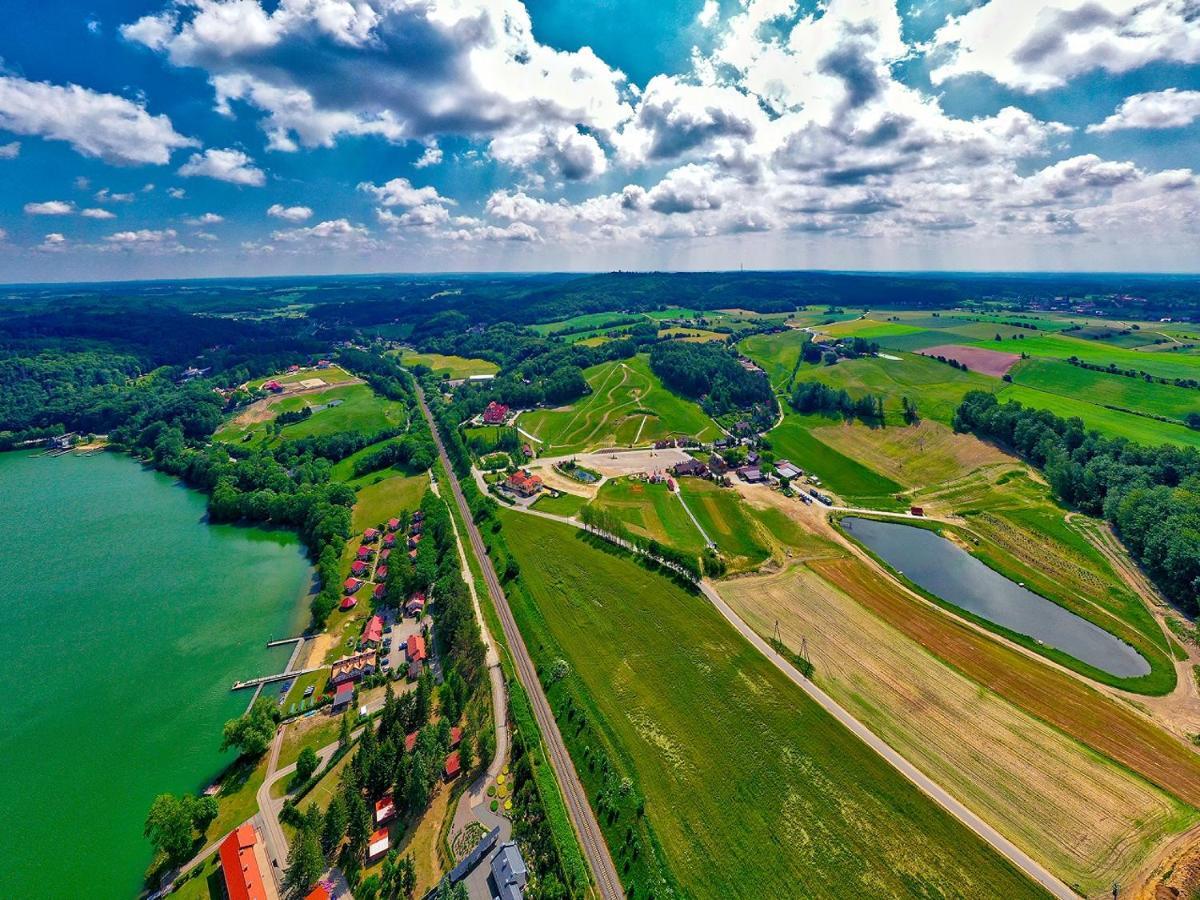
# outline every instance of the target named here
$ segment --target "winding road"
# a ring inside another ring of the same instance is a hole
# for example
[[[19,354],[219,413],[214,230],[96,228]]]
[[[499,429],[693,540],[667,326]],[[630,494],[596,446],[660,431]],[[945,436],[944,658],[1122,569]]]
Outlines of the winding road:
[[[422,412],[428,423],[473,549],[482,568],[488,591],[499,618],[520,682],[528,695],[547,750],[548,757],[564,796],[568,814],[577,833],[600,895],[605,900],[622,900],[624,893],[613,860],[570,757],[498,578],[488,556],[480,533],[474,522],[421,387],[417,383],[416,388]]]

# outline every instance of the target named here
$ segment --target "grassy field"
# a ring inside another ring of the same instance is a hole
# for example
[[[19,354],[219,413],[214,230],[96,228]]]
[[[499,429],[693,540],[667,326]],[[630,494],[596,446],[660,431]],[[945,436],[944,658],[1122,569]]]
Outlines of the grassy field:
[[[614,514],[635,533],[698,556],[704,549],[704,540],[678,498],[668,491],[666,483],[650,484],[634,478],[617,478],[604,483],[592,504]]]
[[[736,491],[719,487],[712,482],[693,478],[683,478],[679,483],[682,495],[706,534],[715,543],[727,561],[731,572],[744,571],[755,567],[767,559],[770,554],[769,544],[755,517]]]
[[[519,426],[543,442],[540,451],[544,454],[563,454],[610,446],[644,444],[673,435],[688,435],[710,440],[720,435],[719,429],[697,405],[668,391],[650,370],[645,357],[640,356],[627,360],[605,363],[585,370],[584,374],[592,388],[592,393],[568,407],[550,410],[536,410],[520,415]]]
[[[411,511],[421,506],[421,499],[429,488],[429,475],[393,475],[373,484],[369,484],[360,490],[354,504],[353,527],[356,533],[386,521],[406,509]]]
[[[904,490],[902,485],[868,468],[856,460],[842,454],[813,435],[813,430],[830,426],[832,419],[787,413],[779,426],[770,431],[767,436],[777,458],[786,458],[804,470],[817,474],[828,488],[851,502],[886,509],[897,509],[902,505],[894,496]]]
[[[881,339],[902,336],[921,332],[921,328],[901,323],[881,322],[871,318],[860,318],[824,326],[819,329],[821,333],[831,335],[835,337],[859,337],[864,339],[877,341]]]
[[[793,896],[801,884],[806,896],[1042,897],[1042,893],[836,723],[726,624],[708,603],[622,556],[595,546],[566,526],[501,510],[508,544],[521,565],[521,585],[509,592],[513,610],[536,660],[543,665],[561,655],[571,673],[550,687],[550,696],[586,789],[593,798],[611,768],[613,784],[626,776],[645,801],[644,819],[632,810],[601,818],[618,867],[638,897],[662,892],[673,879],[687,895],[698,897]],[[639,850],[635,860],[628,847],[627,828]],[[667,872],[655,871],[660,857]]]
[[[1200,391],[1155,383],[1148,383],[1140,379],[1100,373],[1054,360],[1030,359],[1021,362],[1011,371],[1015,385],[1076,398],[1085,398],[1092,404],[1155,414],[1182,420],[1186,414],[1200,409]]]
[[[531,329],[541,335],[552,335],[569,329],[584,328],[598,329],[606,327],[614,327],[638,318],[637,314],[614,312],[601,312],[584,314],[553,322],[530,325]]]
[[[448,375],[452,379],[468,378],[472,376],[494,374],[499,371],[499,366],[487,360],[431,353],[427,354],[406,351],[401,356],[401,363],[406,366],[425,365],[438,375]]]
[[[538,511],[565,517],[575,517],[588,502],[587,498],[566,492],[561,492],[557,498],[544,493],[534,502],[534,508]]]
[[[1200,433],[1182,425],[1163,422],[1147,417],[1109,409],[1082,399],[1087,396],[1071,397],[1018,385],[1008,385],[998,394],[1002,401],[1016,400],[1029,407],[1046,409],[1063,418],[1079,417],[1087,428],[1096,430],[1109,437],[1120,438],[1147,445],[1172,444],[1180,446],[1200,446]],[[1197,409],[1200,409],[1200,392],[1196,392]]]
[[[407,412],[405,404],[378,396],[366,384],[350,384],[305,394],[258,401],[240,412],[216,432],[214,439],[237,443],[242,441],[248,433],[253,436],[245,442],[254,446],[275,444],[281,441],[345,431],[375,431],[405,422]],[[341,401],[336,405],[318,410],[308,419],[286,426],[276,436],[271,423],[282,412],[295,412],[307,407],[323,407],[332,401]]]
[[[893,581],[875,572],[856,558],[813,561],[809,566],[821,577],[966,676],[1034,715],[1122,764],[1192,806],[1200,806],[1200,755],[1140,714],[1109,698],[1076,678],[1015,649],[1000,644],[951,615],[927,604],[915,602]]]
[[[1105,893],[1115,881],[1123,883],[1160,841],[1198,820],[1200,814],[962,675],[802,565],[782,573],[734,580],[723,584],[720,593],[761,635],[771,635],[777,621],[785,644],[799,648],[805,642],[818,684],[892,746],[1059,877],[1091,896]]]
[[[1065,359],[1074,356],[1085,362],[1106,366],[1112,363],[1123,369],[1128,368],[1167,378],[1200,378],[1200,356],[1162,350],[1156,351],[1141,351],[1111,346],[1101,342],[1076,338],[1068,335],[1034,335],[1021,340],[994,341],[990,340],[979,342],[978,346],[1009,352],[1024,352],[1034,357]]]
[[[332,365],[326,369],[307,368],[295,373],[277,375],[262,379],[256,379],[251,385],[261,390],[264,383],[273,380],[285,385],[311,379],[319,379],[328,385],[333,386],[353,381],[355,377],[339,366]]]
[[[773,387],[777,390],[784,390],[790,382],[791,376],[800,358],[802,349],[809,336],[805,332],[796,329],[772,334],[757,334],[746,338],[738,345],[741,352],[757,362],[767,374]]]

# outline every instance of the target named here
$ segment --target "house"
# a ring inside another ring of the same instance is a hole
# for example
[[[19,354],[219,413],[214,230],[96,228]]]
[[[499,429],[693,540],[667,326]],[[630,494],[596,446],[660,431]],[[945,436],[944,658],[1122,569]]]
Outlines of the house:
[[[747,455],[746,460],[748,465],[758,465],[760,462],[760,457],[757,451],[751,450]]]
[[[462,737],[462,728],[457,726],[451,727],[450,736],[450,747],[453,748],[457,747],[461,743]]]
[[[369,862],[375,860],[386,854],[390,846],[389,832],[387,827],[382,827],[373,833],[369,840],[367,856]]]
[[[775,471],[778,476],[782,478],[793,479],[802,475],[803,471],[785,459],[776,461],[775,467]]]
[[[342,586],[346,594],[352,594],[361,588],[363,581],[353,577],[347,579]]]
[[[316,364],[316,369],[326,369],[330,368],[331,364],[329,360],[325,359],[320,359]]]
[[[384,795],[380,800],[375,803],[375,821],[377,825],[381,825],[391,820],[395,815],[395,807],[393,797],[390,793]]]
[[[287,371],[288,374],[297,374],[300,370],[300,366],[295,364],[288,366]]]
[[[421,674],[426,657],[425,641],[422,635],[416,634],[409,637],[405,646],[407,659],[409,663],[409,678],[416,679]]]
[[[917,506],[910,506],[910,515],[918,517],[924,517],[924,512],[923,507]]]
[[[374,528],[369,528],[364,531],[363,540],[365,543],[369,543],[373,542],[379,538],[380,532]]]
[[[361,636],[360,641],[361,645],[377,645],[382,642],[383,622],[382,617],[374,614],[368,622]]]
[[[379,561],[382,563],[386,563],[390,556],[391,552],[391,548],[386,548],[381,551],[379,555]]]
[[[526,470],[519,469],[510,476],[505,483],[507,488],[523,497],[530,497],[535,495],[543,488],[542,479],[538,476],[532,475]]]
[[[418,553],[417,549],[412,549],[409,553],[409,558],[414,561],[416,560]]]
[[[407,543],[407,547],[411,550],[415,550],[419,544],[421,536],[419,535],[414,535],[409,537]]]
[[[71,448],[79,437],[78,432],[72,432],[61,435],[54,436],[48,439],[48,445],[51,449],[60,450],[67,450]]]
[[[275,393],[281,393],[284,389],[282,385],[276,380],[269,380],[262,385],[263,389]]]
[[[219,857],[229,900],[277,900],[278,896],[270,870],[265,848],[253,823],[245,822],[227,836],[219,846]]]
[[[353,608],[357,603],[357,598],[350,596],[346,596],[342,598],[340,606],[341,610],[346,611]]]
[[[331,665],[330,683],[336,686],[345,683],[354,681],[374,673],[377,661],[377,654],[373,649],[339,659]]]
[[[506,405],[491,401],[483,412],[483,420],[484,424],[495,425],[500,425],[504,423],[507,417],[510,408]]]
[[[409,533],[413,535],[421,535],[423,528],[422,520],[414,519],[409,526]]]
[[[673,439],[658,440],[654,444],[655,449],[663,449],[674,448],[677,442]]]
[[[319,883],[305,896],[304,900],[334,900],[329,888],[323,883]]]
[[[737,470],[738,476],[747,483],[754,484],[761,483],[764,479],[760,468],[746,465]]]
[[[521,900],[523,890],[527,883],[527,869],[515,842],[509,841],[499,847],[491,862],[492,879],[495,883],[498,892],[499,900]]]
[[[425,516],[422,510],[418,510],[413,513],[411,518],[413,523],[418,523],[422,522]]]
[[[379,601],[383,599],[386,592],[386,586],[381,583],[375,586],[372,596],[374,600]]]
[[[446,781],[451,781],[461,773],[461,762],[459,753],[456,751],[450,754],[446,759],[443,773]]]
[[[394,532],[398,530],[400,526],[400,520],[397,518],[390,518],[387,524],[388,531]]]
[[[352,575],[356,577],[360,577],[366,574],[367,568],[367,564],[360,560],[352,563],[350,570]]]
[[[720,455],[714,452],[710,456],[708,465],[712,473],[718,475],[723,474],[728,471],[729,467],[724,458]]]
[[[390,548],[394,547],[395,543],[395,535],[390,533],[384,537],[383,542],[383,546],[386,548]]]
[[[419,617],[423,610],[426,603],[426,595],[419,591],[410,596],[406,604],[405,609],[406,614],[413,617]]]
[[[714,449],[723,449],[732,446],[735,442],[730,438],[723,437],[714,441],[713,444]]]
[[[689,459],[675,465],[672,470],[677,477],[691,476],[696,477],[705,477],[708,473],[708,466],[699,460],[693,459]]]
[[[386,580],[388,573],[388,566],[381,564],[377,566],[375,574],[375,579],[379,581]]]
[[[374,549],[364,545],[358,548],[356,556],[360,560],[368,560],[374,555]]]
[[[351,682],[345,682],[337,687],[331,707],[331,711],[335,712],[345,708],[350,705],[353,700],[354,690],[354,684]]]

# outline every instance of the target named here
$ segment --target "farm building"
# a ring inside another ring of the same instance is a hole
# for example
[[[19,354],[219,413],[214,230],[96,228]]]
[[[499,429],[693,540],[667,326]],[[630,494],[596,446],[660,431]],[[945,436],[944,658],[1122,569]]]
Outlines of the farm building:
[[[776,474],[782,478],[793,479],[803,475],[803,471],[785,459],[781,459],[776,462],[775,467]]]
[[[228,897],[232,900],[277,900],[278,896],[270,871],[265,849],[259,838],[257,830],[251,822],[245,822],[227,836],[219,846],[219,855]]]
[[[507,405],[491,401],[483,413],[483,423],[491,425],[500,425],[504,423],[508,415],[509,409]]]
[[[764,480],[760,467],[746,465],[737,470],[738,476],[744,481],[751,484],[756,484],[760,483]]]
[[[339,686],[335,692],[334,698],[330,710],[335,712],[349,706],[353,700],[354,690],[354,686],[352,682],[345,682]]]
[[[690,476],[695,477],[705,477],[708,473],[708,466],[704,463],[695,459],[689,459],[675,465],[673,469],[674,474],[678,477]]]
[[[491,862],[492,879],[495,883],[500,900],[520,900],[524,888],[527,882],[527,869],[515,842],[509,841],[499,847]]]
[[[542,480],[539,476],[533,475],[525,470],[517,470],[504,482],[508,488],[523,497],[530,497],[536,495],[542,488]]]
[[[331,665],[330,684],[337,685],[354,681],[374,673],[376,667],[377,657],[375,650],[370,650],[339,659]]]

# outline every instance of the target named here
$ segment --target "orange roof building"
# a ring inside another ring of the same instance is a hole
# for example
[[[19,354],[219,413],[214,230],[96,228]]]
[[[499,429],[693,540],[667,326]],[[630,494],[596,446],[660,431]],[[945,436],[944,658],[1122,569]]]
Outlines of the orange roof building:
[[[251,822],[246,822],[230,833],[220,845],[219,854],[229,900],[278,900],[279,896],[269,870],[269,865],[264,847],[258,838],[257,830]]]

